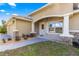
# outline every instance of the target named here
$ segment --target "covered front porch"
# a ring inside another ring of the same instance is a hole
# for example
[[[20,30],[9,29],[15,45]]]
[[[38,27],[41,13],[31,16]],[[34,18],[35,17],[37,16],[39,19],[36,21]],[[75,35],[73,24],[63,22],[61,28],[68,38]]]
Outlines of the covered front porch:
[[[70,34],[70,31],[69,22],[70,24],[69,19],[70,19],[69,15],[65,16],[56,16],[46,17],[36,20],[38,21],[33,21],[32,24],[32,32],[35,32],[39,34],[40,35],[53,34],[57,34],[61,36],[68,37],[72,37],[74,36]]]

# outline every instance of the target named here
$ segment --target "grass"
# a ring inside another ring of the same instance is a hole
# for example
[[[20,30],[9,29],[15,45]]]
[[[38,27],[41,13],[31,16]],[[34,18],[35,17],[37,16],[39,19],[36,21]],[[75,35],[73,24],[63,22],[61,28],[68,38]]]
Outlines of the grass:
[[[43,42],[34,44],[27,46],[26,46],[16,49],[3,52],[0,52],[0,55],[3,56],[67,56],[72,55],[70,56],[74,55],[72,56],[77,55],[79,55],[79,49],[78,48],[74,48],[74,47],[62,44],[54,42],[46,41],[48,42]]]

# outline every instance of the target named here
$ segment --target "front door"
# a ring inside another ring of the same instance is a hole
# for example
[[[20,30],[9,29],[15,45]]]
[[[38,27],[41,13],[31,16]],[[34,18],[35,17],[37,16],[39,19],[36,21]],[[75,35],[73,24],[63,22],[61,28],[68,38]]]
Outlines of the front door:
[[[45,27],[45,23],[43,22],[39,24],[39,28],[40,30],[39,31],[40,35],[45,35],[46,32]]]

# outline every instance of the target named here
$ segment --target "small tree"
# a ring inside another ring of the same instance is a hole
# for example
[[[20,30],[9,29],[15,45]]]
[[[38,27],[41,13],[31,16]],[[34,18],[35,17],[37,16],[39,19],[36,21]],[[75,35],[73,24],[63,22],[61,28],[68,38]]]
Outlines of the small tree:
[[[6,25],[5,26],[6,21],[2,20],[2,25],[0,27],[0,33],[6,34],[5,33],[7,32]]]

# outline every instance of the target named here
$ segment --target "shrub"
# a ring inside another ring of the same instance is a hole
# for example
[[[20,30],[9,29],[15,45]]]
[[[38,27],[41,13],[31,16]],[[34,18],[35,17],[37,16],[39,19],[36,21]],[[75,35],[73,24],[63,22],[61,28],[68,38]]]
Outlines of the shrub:
[[[2,39],[4,44],[5,43],[6,43],[5,39]]]
[[[11,41],[13,39],[9,38],[8,37],[8,41]]]
[[[24,35],[23,33],[22,38],[24,38],[26,40],[27,39],[27,35]]]
[[[7,33],[7,32],[6,28],[5,28],[1,26],[0,27],[0,33],[4,33],[3,34]]]
[[[20,36],[15,36],[15,40],[17,41],[21,40]]]

